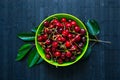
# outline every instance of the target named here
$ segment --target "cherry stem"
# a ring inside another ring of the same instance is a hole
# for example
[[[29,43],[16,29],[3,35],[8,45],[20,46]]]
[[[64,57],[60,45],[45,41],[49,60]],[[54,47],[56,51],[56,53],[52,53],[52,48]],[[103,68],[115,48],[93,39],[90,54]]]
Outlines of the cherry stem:
[[[105,43],[111,44],[111,42],[110,41],[106,41],[94,39],[90,39],[90,41],[100,42]]]

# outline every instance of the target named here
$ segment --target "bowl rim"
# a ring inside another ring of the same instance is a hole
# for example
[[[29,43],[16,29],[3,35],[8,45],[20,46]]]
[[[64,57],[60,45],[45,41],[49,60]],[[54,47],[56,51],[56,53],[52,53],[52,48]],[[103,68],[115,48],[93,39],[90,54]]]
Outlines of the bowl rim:
[[[89,43],[89,36],[88,31],[82,21],[76,17],[70,14],[64,13],[55,13],[57,14],[53,14],[44,19],[39,25],[36,32],[35,37],[35,45],[38,52],[41,57],[42,58],[47,62],[52,65],[57,66],[68,66],[73,64],[80,60],[83,56],[87,50]],[[43,23],[45,21],[52,17],[56,16],[60,16],[63,15],[69,16],[75,18],[79,23],[80,21],[80,23],[86,31],[86,36],[87,38],[86,45],[83,51],[82,50],[82,54],[80,54],[80,56],[74,61],[68,64],[64,63],[66,64],[62,63],[64,64],[55,64],[49,60],[48,60],[42,56],[42,53],[41,55],[40,51],[38,47],[38,43],[37,38],[39,30]]]

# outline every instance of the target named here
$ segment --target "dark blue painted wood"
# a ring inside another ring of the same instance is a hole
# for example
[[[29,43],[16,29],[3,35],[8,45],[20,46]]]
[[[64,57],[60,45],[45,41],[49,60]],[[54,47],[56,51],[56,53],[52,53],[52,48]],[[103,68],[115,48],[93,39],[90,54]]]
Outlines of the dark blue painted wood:
[[[120,1],[118,0],[0,0],[0,34],[1,38],[0,43],[1,47],[0,48],[0,80],[120,80],[120,40],[119,42],[120,33],[119,35],[120,29]],[[40,22],[46,17],[52,14],[57,13],[62,13],[60,12],[69,13],[79,18],[85,22],[87,19],[91,18],[95,19],[99,22],[101,30],[101,34],[99,36],[100,39],[107,40],[109,40],[113,43],[110,45],[102,44],[98,44],[98,46],[95,46],[89,59],[85,61],[80,62],[80,61],[73,65],[68,67],[60,68],[54,68],[56,67],[50,65],[45,62],[41,64],[30,69],[27,67],[26,60],[20,61],[22,62],[16,62],[15,60],[15,56],[16,58],[18,48],[24,43],[16,37],[17,34],[21,32],[26,32],[39,25]]]

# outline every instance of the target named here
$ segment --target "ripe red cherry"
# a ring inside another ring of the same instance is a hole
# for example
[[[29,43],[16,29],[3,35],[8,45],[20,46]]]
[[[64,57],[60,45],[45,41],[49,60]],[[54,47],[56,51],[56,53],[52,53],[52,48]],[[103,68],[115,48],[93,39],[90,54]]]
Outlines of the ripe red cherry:
[[[55,57],[60,57],[61,55],[62,54],[58,51],[57,50],[54,54]]]
[[[86,39],[85,37],[82,37],[82,42],[85,43]]]
[[[61,59],[63,59],[64,61],[65,57],[65,53],[62,53],[61,57],[60,55]]]
[[[64,42],[67,40],[63,37],[61,37],[63,43]]]
[[[73,37],[73,35],[69,33],[68,36],[69,39],[72,39]]]
[[[86,32],[85,29],[81,29],[80,32],[81,35],[85,35]]]
[[[42,35],[38,36],[38,41],[41,42],[43,41],[43,37],[41,36]]]
[[[45,51],[47,53],[49,53],[51,51],[50,48],[46,48]]]
[[[52,41],[52,47],[56,47],[54,48],[58,47],[58,42],[54,41],[53,43]]]
[[[73,51],[77,50],[77,46],[76,45],[72,45],[70,49],[72,51]]]
[[[62,22],[66,22],[67,21],[66,18],[62,18],[61,21]]]
[[[69,32],[66,30],[65,29],[62,33],[63,36],[67,36]]]
[[[78,42],[81,40],[81,36],[79,34],[75,36],[75,41]]]
[[[52,52],[55,52],[56,50],[56,48],[54,47],[52,47]]]
[[[46,21],[43,23],[45,27],[49,27],[49,23],[50,22]]]
[[[62,38],[60,37],[57,38],[58,41],[62,41]]]
[[[75,21],[72,21],[71,24],[72,26],[76,26],[77,25]]]
[[[80,32],[80,27],[79,26],[75,26],[74,28],[75,32]]]
[[[51,23],[56,24],[58,22],[60,22],[56,19],[55,19],[51,21]]]
[[[73,56],[70,58],[72,62],[73,61],[76,59],[76,56]]]
[[[66,28],[71,28],[71,24],[69,23],[67,23],[65,24]]]
[[[50,29],[54,28],[54,25],[52,24],[51,23],[49,27]]]
[[[48,39],[44,42],[48,45],[51,44],[51,40],[49,39]]]
[[[44,40],[47,40],[47,36],[48,38],[47,34],[45,34],[42,36]]]
[[[64,63],[62,62],[64,61],[60,58],[56,61],[60,64]]]
[[[51,59],[51,58],[50,54],[45,54],[46,58],[47,59]]]
[[[58,27],[57,32],[61,34],[63,30],[63,28],[59,28]]]
[[[58,27],[61,27],[61,23],[60,22],[56,22],[56,24],[54,24]]]
[[[72,53],[68,51],[68,53],[67,51],[65,55],[67,56],[65,57],[71,57],[72,55]]]
[[[71,47],[71,43],[68,41],[66,41],[65,44],[66,48],[70,48]]]

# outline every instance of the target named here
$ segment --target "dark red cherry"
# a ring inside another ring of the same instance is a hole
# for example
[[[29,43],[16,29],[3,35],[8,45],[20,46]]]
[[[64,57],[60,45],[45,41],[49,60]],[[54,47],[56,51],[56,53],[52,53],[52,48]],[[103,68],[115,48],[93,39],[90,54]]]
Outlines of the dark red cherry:
[[[77,25],[75,21],[71,21],[71,24],[72,26],[76,26]]]
[[[38,36],[38,41],[41,42],[43,41],[43,37],[41,36],[42,35]]]
[[[66,22],[67,21],[66,18],[62,18],[61,21],[62,22]]]
[[[80,27],[79,26],[75,26],[74,28],[75,32],[80,32]]]
[[[43,23],[45,27],[49,27],[49,23],[50,22],[46,21]]]
[[[60,58],[56,61],[60,64],[64,63],[62,62],[64,61]]]
[[[85,35],[86,32],[85,29],[81,29],[80,32],[81,35]]]
[[[66,41],[65,44],[66,48],[70,48],[71,47],[71,43],[68,41]]]
[[[56,47],[54,48],[58,47],[58,42],[54,41],[53,43],[52,41],[52,47]]]
[[[51,58],[50,54],[45,54],[46,58],[47,59],[51,59]]]
[[[60,57],[61,55],[62,54],[58,51],[57,50],[54,54],[55,57]]]
[[[72,53],[68,51],[67,51],[65,55],[67,56],[65,57],[71,57],[72,55]]]

